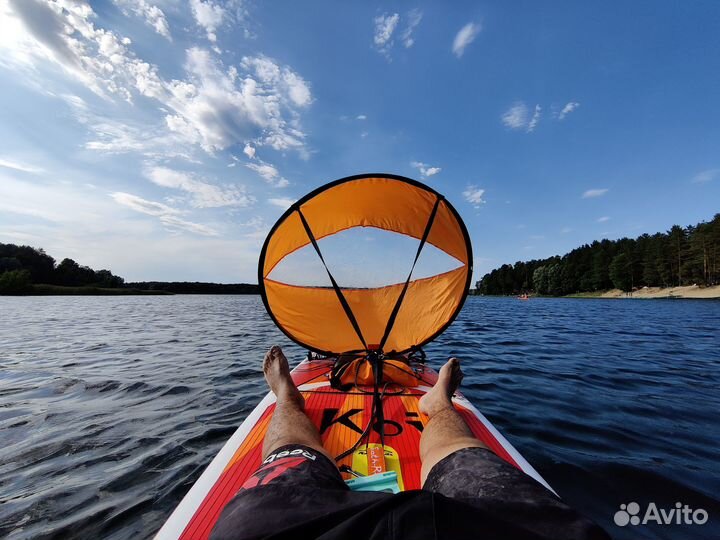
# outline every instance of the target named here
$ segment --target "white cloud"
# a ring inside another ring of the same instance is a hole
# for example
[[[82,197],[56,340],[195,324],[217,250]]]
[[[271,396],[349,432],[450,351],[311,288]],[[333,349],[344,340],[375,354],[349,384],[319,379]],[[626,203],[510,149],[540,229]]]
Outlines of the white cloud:
[[[533,132],[539,122],[541,115],[541,107],[536,104],[534,112],[532,117],[530,121],[527,126],[526,130],[528,133]]]
[[[196,144],[211,153],[250,139],[281,151],[293,148],[307,155],[299,119],[300,111],[312,102],[310,87],[300,75],[264,56],[242,58],[241,71],[235,67],[226,68],[206,50],[191,48],[186,53],[186,79],[166,81],[159,76],[157,67],[137,58],[129,48],[129,40],[107,30],[95,27],[93,22],[97,17],[90,5],[80,0],[33,1],[19,0],[5,0],[9,10],[7,18],[10,38],[3,32],[0,41],[0,64],[14,66],[23,65],[30,74],[36,72],[41,61],[54,63],[103,98],[115,96],[132,103],[136,93],[155,100],[166,114],[163,129],[173,137],[165,138],[165,146],[175,152],[183,144]],[[133,138],[124,133],[117,137],[110,133],[88,148],[106,151],[136,151],[143,139],[158,139],[157,132],[145,137]]]
[[[169,85],[172,96],[167,102],[177,114],[167,116],[168,125],[172,130],[182,134],[191,142],[198,142],[208,153],[223,149],[242,140],[259,135],[259,142],[271,146],[276,150],[295,149],[303,151],[305,134],[301,130],[299,124],[299,109],[306,107],[312,102],[309,86],[300,76],[287,67],[281,67],[271,59],[263,56],[242,58],[241,67],[248,71],[242,77],[235,67],[225,71],[220,63],[212,59],[208,51],[192,47],[187,53],[186,69],[190,75],[189,81],[174,81]]]
[[[560,230],[560,231],[562,234],[566,234],[572,232],[573,229],[568,227],[565,227]]]
[[[453,42],[452,49],[453,53],[459,58],[463,55],[466,47],[475,40],[476,37],[481,30],[481,25],[471,22],[461,28],[456,35]]]
[[[253,198],[247,195],[243,186],[218,186],[199,180],[187,173],[159,166],[147,166],[144,171],[145,177],[157,185],[164,187],[181,190],[191,195],[191,205],[197,208],[214,208],[227,206],[246,207],[253,203]]]
[[[598,224],[599,223],[602,223],[606,222],[610,220],[610,217],[606,216],[603,216],[597,219]]]
[[[277,168],[270,164],[261,161],[258,163],[246,163],[246,167],[254,171],[267,183],[279,188],[285,187],[289,185],[289,181],[281,176]]]
[[[567,115],[571,113],[575,110],[580,106],[580,103],[576,102],[568,102],[563,108],[559,114],[558,117],[559,120],[563,120]]]
[[[486,202],[483,198],[485,190],[473,185],[469,185],[463,193],[463,196],[467,202],[471,203],[475,208],[480,208],[480,206]]]
[[[511,129],[520,130],[522,129],[529,133],[533,132],[540,121],[542,108],[539,104],[535,105],[532,116],[530,116],[528,107],[524,102],[520,101],[513,104],[506,112],[501,115],[501,120],[505,126]]]
[[[367,116],[363,114],[361,114],[356,116],[356,120],[366,120],[367,118]]]
[[[116,192],[109,194],[117,203],[132,209],[138,212],[153,216],[175,215],[180,214],[180,211],[161,203],[147,200],[131,194],[123,192]]]
[[[226,14],[225,10],[220,4],[215,4],[209,0],[205,1],[201,0],[190,0],[190,4],[193,15],[197,24],[205,29],[208,39],[212,42],[217,42],[216,30],[221,25]]]
[[[710,169],[701,172],[695,175],[692,180],[693,183],[704,183],[712,181],[716,178],[720,177],[720,169]]]
[[[522,102],[517,102],[501,116],[502,122],[508,127],[512,129],[521,129],[526,127],[528,123],[528,113],[527,106]]]
[[[392,36],[398,24],[400,18],[398,13],[391,14],[384,14],[377,17],[374,20],[375,27],[373,41],[376,49],[387,56],[393,44]]]
[[[34,174],[39,174],[45,171],[41,168],[14,160],[0,157],[0,167],[16,170],[22,172]]]
[[[400,38],[405,48],[411,48],[415,42],[412,36],[415,29],[420,23],[424,13],[419,9],[416,8],[408,12],[407,16],[408,20],[405,27],[400,34]]]
[[[114,192],[109,195],[119,204],[127,207],[137,212],[156,217],[158,217],[161,223],[169,230],[184,230],[198,234],[209,236],[214,236],[218,233],[211,228],[204,225],[184,220],[179,217],[180,211],[162,203],[147,200],[129,193],[121,192]]]
[[[11,10],[5,14],[8,19],[21,22],[24,31],[11,41],[0,41],[0,45],[5,49],[2,55],[5,63],[23,64],[36,71],[39,59],[54,62],[101,97],[117,96],[131,103],[134,92],[150,97],[159,97],[162,87],[156,68],[138,59],[128,48],[130,41],[110,31],[95,27],[92,21],[96,16],[91,7],[83,1],[67,0],[46,1],[6,0],[6,6]]]
[[[409,164],[418,170],[423,178],[427,178],[439,173],[442,169],[439,167],[432,167],[426,164],[421,162],[414,161]]]
[[[271,198],[267,200],[269,204],[279,207],[283,209],[286,209],[296,202],[296,199],[286,198]]]
[[[122,8],[128,9],[133,12],[136,16],[142,17],[147,23],[154,28],[157,33],[172,41],[166,17],[163,11],[155,5],[150,3],[146,0],[113,0],[115,4]]]
[[[255,157],[256,153],[256,149],[252,146],[250,144],[246,144],[243,150],[243,152],[248,158],[252,159]]]
[[[240,226],[250,230],[243,234],[243,237],[261,242],[263,242],[269,232],[270,227],[262,217],[255,216],[249,219],[247,222],[239,223]]]
[[[172,215],[167,215],[163,216],[160,216],[161,223],[169,230],[179,229],[206,236],[217,236],[218,232],[210,227],[193,222],[188,221]]]
[[[590,198],[594,198],[602,196],[606,194],[609,190],[610,189],[604,188],[600,189],[591,189],[587,190],[582,194],[581,198],[585,199]]]

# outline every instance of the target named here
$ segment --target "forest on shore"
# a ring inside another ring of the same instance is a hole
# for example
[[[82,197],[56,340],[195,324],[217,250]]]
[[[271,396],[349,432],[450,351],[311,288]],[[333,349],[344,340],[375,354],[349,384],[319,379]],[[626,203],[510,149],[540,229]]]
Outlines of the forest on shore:
[[[31,247],[0,243],[0,294],[24,294],[34,292],[34,284],[51,285],[62,287],[93,287],[105,289],[118,289],[123,287],[124,279],[105,269],[97,270],[79,264],[71,259],[65,258],[57,265],[54,258],[47,254],[44,250]],[[46,292],[53,289],[46,287]]]
[[[615,288],[628,292],[644,287],[667,287],[689,285],[710,286],[720,284],[720,212],[710,221],[687,227],[673,226],[667,233],[644,234],[634,239],[629,238],[595,241],[577,248],[564,255],[503,265],[482,277],[476,284],[476,293],[484,295],[513,295],[527,293],[555,296],[600,291]]]
[[[105,295],[128,294],[255,294],[259,292],[258,286],[253,284],[225,284],[194,282],[148,282],[126,283],[124,279],[108,270],[94,270],[87,266],[82,266],[72,259],[66,258],[59,263],[42,249],[12,244],[0,244],[0,294],[24,294],[47,295],[70,294],[98,294]]]

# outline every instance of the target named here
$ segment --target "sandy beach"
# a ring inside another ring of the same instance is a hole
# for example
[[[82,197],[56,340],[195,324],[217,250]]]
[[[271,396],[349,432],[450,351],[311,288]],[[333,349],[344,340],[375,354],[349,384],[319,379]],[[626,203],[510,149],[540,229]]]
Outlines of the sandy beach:
[[[644,287],[631,293],[626,293],[618,289],[613,289],[601,295],[600,298],[629,298],[646,299],[676,297],[679,298],[703,298],[707,299],[714,298],[720,298],[720,285],[709,287],[700,287],[696,285],[688,286],[664,288],[656,287]]]

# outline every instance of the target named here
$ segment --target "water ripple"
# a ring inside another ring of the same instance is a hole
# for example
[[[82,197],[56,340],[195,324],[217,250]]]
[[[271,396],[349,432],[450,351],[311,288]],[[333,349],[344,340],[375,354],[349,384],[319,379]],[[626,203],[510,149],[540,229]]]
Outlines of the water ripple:
[[[0,298],[0,538],[104,538],[119,539],[151,538],[215,454],[266,392],[259,366],[264,349],[277,341],[297,362],[305,355],[273,326],[257,297],[213,296],[172,296],[164,297],[70,297]],[[470,298],[457,322],[426,351],[435,367],[450,354],[461,357],[465,371],[464,392],[542,473],[565,500],[604,525],[616,538],[635,538],[640,531],[615,527],[611,518],[622,502],[679,501],[708,510],[711,517],[701,536],[718,538],[720,438],[716,413],[720,408],[720,302],[529,300]],[[661,529],[648,525],[641,530],[645,538],[695,538],[698,533],[688,528]]]

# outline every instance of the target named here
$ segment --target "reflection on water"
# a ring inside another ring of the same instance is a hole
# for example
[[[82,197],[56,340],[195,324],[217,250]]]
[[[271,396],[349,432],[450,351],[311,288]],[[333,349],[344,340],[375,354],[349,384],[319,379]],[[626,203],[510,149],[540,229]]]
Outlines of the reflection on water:
[[[263,351],[275,341],[285,347],[291,360],[301,360],[304,351],[292,344],[271,324],[258,297],[216,296],[171,296],[167,297],[70,297],[0,298],[0,536],[12,538],[62,537],[147,538],[152,536],[232,432],[266,392],[259,367]],[[708,538],[720,536],[720,425],[720,302],[535,299],[525,303],[512,299],[470,298],[455,324],[426,350],[434,367],[451,353],[463,359],[465,392],[570,504],[590,515],[617,538]],[[676,501],[708,511],[710,518],[705,526],[615,526],[612,519],[620,504],[634,501],[671,509]]]

